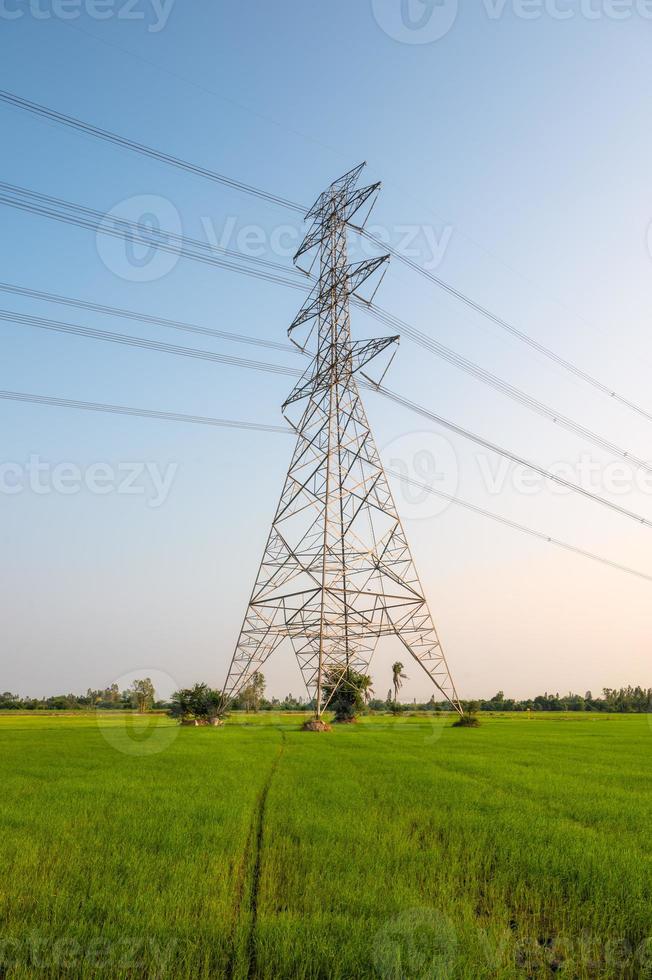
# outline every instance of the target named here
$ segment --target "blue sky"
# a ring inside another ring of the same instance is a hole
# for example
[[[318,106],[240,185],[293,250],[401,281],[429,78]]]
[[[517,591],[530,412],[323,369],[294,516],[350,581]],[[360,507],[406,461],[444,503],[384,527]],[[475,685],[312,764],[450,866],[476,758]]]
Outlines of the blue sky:
[[[92,3],[2,0],[0,87],[308,206],[330,181],[362,160],[384,187],[371,221],[399,248],[409,230],[417,262],[434,263],[433,242],[442,245],[437,274],[631,398],[649,407],[651,262],[647,241],[652,212],[649,107],[651,22],[642,3],[474,4],[430,6],[412,0],[413,29],[401,25],[399,0],[263,3],[105,3],[103,20]],[[145,494],[0,493],[1,589],[5,629],[0,687],[32,694],[105,685],[136,669],[158,670],[175,683],[223,680],[292,448],[284,435],[212,429],[1,402],[2,462],[24,466],[35,455],[50,466],[145,463],[175,472],[171,491],[160,508]],[[587,562],[452,507],[434,515],[397,491],[397,499],[461,696],[489,696],[499,687],[518,695],[649,682],[650,583]],[[94,233],[0,206],[2,281],[282,341],[302,294],[183,259],[150,281],[140,281],[120,245],[99,248]],[[254,227],[268,259],[291,264],[271,244],[286,225],[301,233],[295,214],[0,105],[2,180],[107,212],[117,207],[137,218],[144,205],[195,239],[214,233],[238,249]],[[291,380],[2,323],[1,389],[277,424]],[[652,574],[647,531],[596,505],[542,490],[527,495],[506,484],[493,494],[474,447],[370,395],[367,406],[382,454],[411,466],[423,447],[445,461],[444,485],[486,508]],[[385,308],[635,453],[647,457],[651,425],[610,403],[395,261],[376,298]],[[395,389],[546,466],[590,455],[604,468],[610,458],[404,341],[388,380]],[[285,364],[291,357],[0,294],[0,308]],[[297,668],[288,658],[266,670],[272,693],[300,692]],[[652,516],[651,494],[635,489],[622,494],[599,491]],[[429,696],[427,683],[411,668],[406,697]],[[373,679],[382,694],[389,685],[388,658],[380,656]],[[425,32],[454,21],[443,36],[425,43],[414,25],[423,16]],[[375,326],[357,314],[354,329],[368,334]]]

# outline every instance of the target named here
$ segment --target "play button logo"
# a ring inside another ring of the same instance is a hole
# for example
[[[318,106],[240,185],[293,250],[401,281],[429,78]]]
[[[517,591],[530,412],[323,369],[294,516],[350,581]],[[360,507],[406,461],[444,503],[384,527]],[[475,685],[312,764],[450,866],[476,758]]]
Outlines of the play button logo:
[[[458,0],[372,0],[372,8],[376,21],[386,34],[401,43],[414,44],[428,44],[438,40],[445,36],[453,26],[457,17],[459,6]]]

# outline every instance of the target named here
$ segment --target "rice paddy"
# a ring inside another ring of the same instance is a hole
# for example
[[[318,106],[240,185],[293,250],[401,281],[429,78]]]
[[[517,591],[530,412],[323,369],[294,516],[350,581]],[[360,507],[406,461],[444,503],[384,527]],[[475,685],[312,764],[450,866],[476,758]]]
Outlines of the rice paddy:
[[[67,716],[0,716],[0,977],[319,978],[652,977],[652,716],[540,714],[485,717],[479,729],[452,729],[452,718],[374,716],[324,735],[300,732],[300,715],[234,716],[223,729],[179,728],[165,718],[108,714]]]

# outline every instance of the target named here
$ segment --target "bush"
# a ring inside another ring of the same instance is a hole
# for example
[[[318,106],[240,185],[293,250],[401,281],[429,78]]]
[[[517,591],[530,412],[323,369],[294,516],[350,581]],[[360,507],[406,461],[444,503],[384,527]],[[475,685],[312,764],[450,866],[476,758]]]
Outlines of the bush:
[[[478,718],[475,714],[465,713],[455,721],[452,727],[458,727],[475,728],[480,727],[480,722]]]
[[[331,707],[334,712],[334,721],[341,723],[351,723],[355,722],[359,713],[363,707],[352,703],[344,697],[338,697],[331,703]]]
[[[365,710],[364,692],[370,689],[371,681],[370,677],[342,667],[336,667],[326,671],[323,688],[324,698],[334,712],[336,722],[351,723],[355,721],[357,716]]]
[[[173,695],[169,715],[181,721],[196,721],[208,723],[214,720],[223,718],[226,712],[225,699],[221,693],[208,687],[205,683],[198,683],[191,688],[178,691]]]

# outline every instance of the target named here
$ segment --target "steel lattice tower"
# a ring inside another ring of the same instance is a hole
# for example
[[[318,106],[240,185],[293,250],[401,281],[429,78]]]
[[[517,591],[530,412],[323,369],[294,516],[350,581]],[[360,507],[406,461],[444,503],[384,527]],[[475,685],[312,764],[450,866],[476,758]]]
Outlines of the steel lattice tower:
[[[311,225],[294,261],[310,255],[320,264],[318,282],[289,329],[290,337],[304,352],[312,351],[312,362],[284,404],[283,411],[298,436],[294,452],[224,688],[226,699],[235,697],[285,639],[293,646],[309,695],[315,699],[317,717],[326,707],[321,686],[326,672],[367,671],[379,638],[396,635],[457,712],[462,710],[361,401],[356,376],[374,358],[399,340],[395,337],[360,342],[351,339],[349,300],[386,263],[388,256],[349,265],[347,257],[347,226],[355,214],[368,205],[367,217],[380,185],[356,188],[364,164],[332,183],[306,215]],[[308,333],[302,343],[296,340],[301,328]]]

